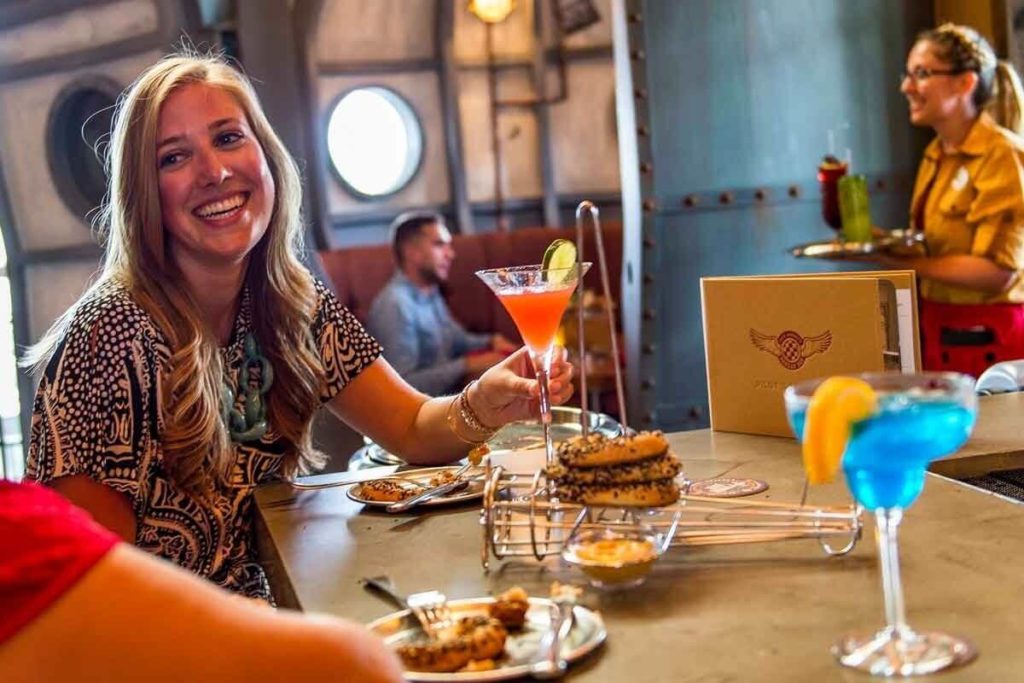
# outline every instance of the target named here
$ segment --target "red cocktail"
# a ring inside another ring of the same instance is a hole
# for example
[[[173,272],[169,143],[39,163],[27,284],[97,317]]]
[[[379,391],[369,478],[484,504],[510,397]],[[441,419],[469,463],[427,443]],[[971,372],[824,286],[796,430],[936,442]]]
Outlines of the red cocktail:
[[[518,291],[512,289],[498,293],[498,298],[513,319],[524,341],[533,353],[544,353],[551,345],[558,327],[575,287],[574,283],[572,286],[549,290],[535,291],[524,290]]]
[[[820,184],[822,203],[822,216],[824,220],[830,227],[838,232],[842,226],[839,202],[839,194],[838,185],[839,179],[847,174],[848,166],[845,162],[839,161],[835,156],[827,155],[818,167],[817,177]]]
[[[540,406],[548,465],[554,462],[554,452],[550,434],[551,416],[548,383],[555,337],[560,321],[579,282],[591,263],[577,263],[567,268],[545,268],[541,265],[535,265],[485,270],[476,273],[495,294],[509,313],[530,351],[540,388]]]

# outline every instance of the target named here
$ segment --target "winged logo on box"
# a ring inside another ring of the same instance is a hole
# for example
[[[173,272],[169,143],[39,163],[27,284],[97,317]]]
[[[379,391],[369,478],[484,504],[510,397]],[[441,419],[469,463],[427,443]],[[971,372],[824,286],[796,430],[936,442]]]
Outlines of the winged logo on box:
[[[789,370],[797,370],[803,366],[807,358],[818,353],[824,353],[830,348],[832,341],[832,333],[828,330],[814,337],[804,337],[792,330],[786,330],[775,336],[767,335],[750,328],[750,338],[753,345],[758,349],[774,355],[783,367]]]

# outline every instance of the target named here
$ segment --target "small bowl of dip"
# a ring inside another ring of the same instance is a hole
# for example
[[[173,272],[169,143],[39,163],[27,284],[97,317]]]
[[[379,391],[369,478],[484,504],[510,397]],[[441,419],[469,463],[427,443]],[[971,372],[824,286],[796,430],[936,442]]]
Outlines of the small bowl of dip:
[[[610,526],[593,529],[579,530],[570,537],[562,553],[563,560],[577,567],[586,574],[591,584],[598,588],[623,588],[637,586],[643,583],[662,551],[662,537],[649,528],[641,526]]]

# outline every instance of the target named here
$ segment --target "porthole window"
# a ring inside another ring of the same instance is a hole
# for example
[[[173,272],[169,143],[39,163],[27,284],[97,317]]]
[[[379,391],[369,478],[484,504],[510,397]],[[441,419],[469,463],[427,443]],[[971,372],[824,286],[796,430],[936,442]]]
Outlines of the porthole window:
[[[121,87],[106,78],[80,79],[67,87],[56,97],[50,112],[47,127],[47,152],[49,167],[59,194],[71,212],[85,220],[88,213],[99,206],[106,191],[107,181],[103,166],[97,154],[98,147],[109,135],[115,102]]]
[[[418,170],[423,157],[423,136],[420,122],[409,103],[391,89],[374,86],[351,90],[340,97],[330,111],[327,129],[327,142],[331,166],[344,187],[352,194],[362,199],[374,199],[391,195],[406,187]]]

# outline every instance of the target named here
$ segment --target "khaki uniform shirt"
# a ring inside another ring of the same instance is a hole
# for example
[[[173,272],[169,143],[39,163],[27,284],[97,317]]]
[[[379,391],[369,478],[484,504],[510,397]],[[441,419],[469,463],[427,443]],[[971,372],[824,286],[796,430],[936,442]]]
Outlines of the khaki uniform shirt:
[[[1000,266],[1017,272],[1008,290],[995,294],[991,294],[949,285],[922,278],[920,295],[927,300],[942,303],[965,304],[1024,302],[1024,283],[1021,276],[1024,265],[1024,140],[996,124],[988,114],[982,113],[958,149],[952,152],[944,152],[937,137],[926,149],[917,174],[911,206],[911,225],[920,227],[917,218],[921,216],[930,256],[971,254],[988,258]]]

